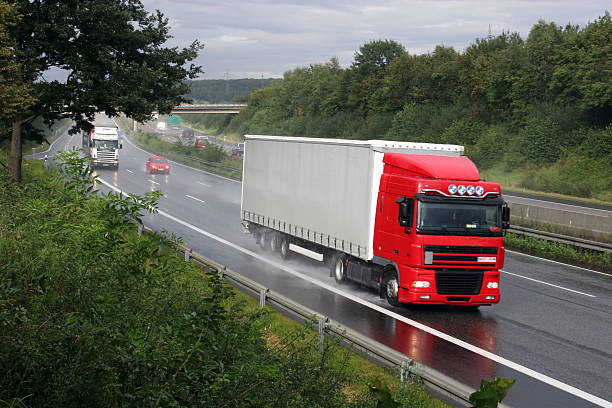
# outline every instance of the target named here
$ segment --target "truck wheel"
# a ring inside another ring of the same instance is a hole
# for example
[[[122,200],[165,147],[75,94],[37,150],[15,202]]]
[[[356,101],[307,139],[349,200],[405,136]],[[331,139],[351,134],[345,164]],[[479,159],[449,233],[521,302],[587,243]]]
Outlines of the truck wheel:
[[[333,261],[331,265],[332,272],[337,283],[342,283],[346,281],[346,257],[344,254],[340,254],[333,257]]]
[[[259,246],[265,251],[268,251],[270,248],[270,243],[269,234],[262,232],[261,231],[258,241]]]
[[[393,270],[385,273],[385,277],[383,281],[383,288],[385,296],[389,304],[393,306],[400,306],[400,303],[398,299],[399,285],[396,272]]]
[[[270,248],[271,252],[275,253],[276,252],[279,250],[279,241],[278,234],[274,232],[270,234]]]
[[[289,247],[290,242],[289,241],[288,237],[283,235],[280,240],[280,252],[281,258],[286,260],[286,259],[290,258],[291,254]]]

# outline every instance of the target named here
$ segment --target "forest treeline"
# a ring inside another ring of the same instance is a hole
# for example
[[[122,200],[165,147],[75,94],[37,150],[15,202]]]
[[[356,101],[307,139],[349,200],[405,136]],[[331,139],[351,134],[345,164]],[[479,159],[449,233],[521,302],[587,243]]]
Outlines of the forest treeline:
[[[285,73],[282,81],[252,92],[248,100],[249,107],[233,118],[201,117],[200,122],[221,132],[360,139],[384,139],[419,142],[454,143],[466,146],[466,152],[480,168],[506,172],[521,169],[519,184],[528,188],[612,200],[612,20],[607,13],[583,27],[573,25],[561,26],[541,20],[533,26],[527,38],[510,32],[478,39],[462,52],[440,44],[432,53],[412,55],[400,44],[391,40],[372,41],[361,46],[350,67],[343,69],[335,58],[326,63],[300,67]]]
[[[190,92],[184,96],[197,101],[203,101],[216,103],[229,102],[246,102],[251,92],[255,89],[262,88],[280,80],[276,78],[260,79],[239,79],[225,80],[221,79],[199,80],[187,81],[191,88]]]

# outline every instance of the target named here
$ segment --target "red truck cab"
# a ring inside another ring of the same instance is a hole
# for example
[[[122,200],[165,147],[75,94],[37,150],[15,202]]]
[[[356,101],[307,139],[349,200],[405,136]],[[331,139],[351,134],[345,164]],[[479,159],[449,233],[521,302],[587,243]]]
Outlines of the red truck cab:
[[[506,212],[499,184],[480,180],[479,172],[471,160],[464,156],[453,157],[416,154],[404,154],[387,152],[383,157],[384,167],[378,194],[373,244],[375,262],[379,264],[392,264],[396,271],[395,276],[381,277],[381,290],[391,302],[401,303],[487,305],[498,303],[500,299],[499,282],[499,270],[504,265],[504,252],[502,232]]]

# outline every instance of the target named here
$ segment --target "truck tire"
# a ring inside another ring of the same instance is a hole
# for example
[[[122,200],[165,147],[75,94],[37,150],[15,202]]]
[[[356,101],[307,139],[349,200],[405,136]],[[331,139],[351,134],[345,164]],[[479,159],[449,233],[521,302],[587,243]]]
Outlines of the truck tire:
[[[286,235],[282,235],[280,239],[279,251],[280,251],[281,258],[285,260],[290,258],[291,256],[291,252],[289,248],[290,243],[289,239]]]
[[[388,303],[392,306],[399,306],[401,305],[398,298],[399,286],[397,275],[395,268],[386,268],[384,274],[383,283],[383,287],[382,289]]]
[[[270,234],[270,240],[269,238],[270,244],[269,242],[271,252],[275,253],[279,251],[279,237],[277,233],[275,232],[274,232]]]
[[[265,251],[268,251],[270,248],[270,237],[269,239],[270,234],[267,233],[262,231],[259,236],[258,243],[261,248]]]
[[[332,258],[333,262],[331,264],[331,270],[334,277],[337,283],[342,283],[346,282],[346,255],[342,254],[338,254]]]

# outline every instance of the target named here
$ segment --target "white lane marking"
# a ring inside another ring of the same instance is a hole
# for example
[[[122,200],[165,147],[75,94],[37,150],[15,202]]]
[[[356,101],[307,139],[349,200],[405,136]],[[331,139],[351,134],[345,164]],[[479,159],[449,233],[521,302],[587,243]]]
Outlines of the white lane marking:
[[[203,203],[204,203],[206,202],[202,200],[197,198],[190,195],[184,195],[187,197],[200,202]]]
[[[126,169],[126,171],[132,174],[134,174],[134,172],[128,169]]]
[[[556,205],[572,207],[577,208],[582,210],[586,209],[605,212],[610,213],[612,213],[612,211],[602,209],[598,208],[588,207],[575,205],[562,203],[558,202],[542,200],[538,199],[522,197],[518,196],[504,195],[504,197],[514,198],[518,199],[517,204],[521,200],[533,201],[550,204],[556,204]]]
[[[589,269],[577,266],[564,263],[535,256],[506,249],[506,252],[508,252],[519,255],[536,259],[547,262],[565,266],[573,268],[579,269],[590,272],[607,276],[612,277],[609,273],[602,272]]]
[[[203,186],[208,187],[212,187],[208,184],[197,181],[197,183]]]
[[[149,179],[148,181],[149,181],[154,184],[158,185],[161,183],[156,182],[153,180]]]
[[[503,270],[500,270],[500,272],[521,278],[529,280],[553,287],[572,292],[580,294],[586,296],[595,298],[596,296],[575,290],[556,285],[539,280],[527,277],[513,273]]]
[[[217,177],[228,181],[241,184],[243,182],[236,180],[232,179],[213,173],[208,172],[201,169],[194,168],[190,166],[182,164],[182,163],[171,161],[173,160],[167,160],[171,163],[175,163],[173,164],[180,166],[199,172],[209,175]],[[125,140],[131,145],[135,148],[149,155],[151,155],[151,153],[137,146],[130,140],[126,137]]]
[[[517,371],[597,405],[608,408],[612,408],[612,404],[608,401],[531,369],[476,346],[425,325],[365,300],[301,273],[289,267],[269,259],[240,246],[190,224],[159,209],[159,214],[192,230],[250,256],[302,279],[378,312],[400,321],[451,343]],[[102,183],[118,192],[121,191],[100,178]]]

